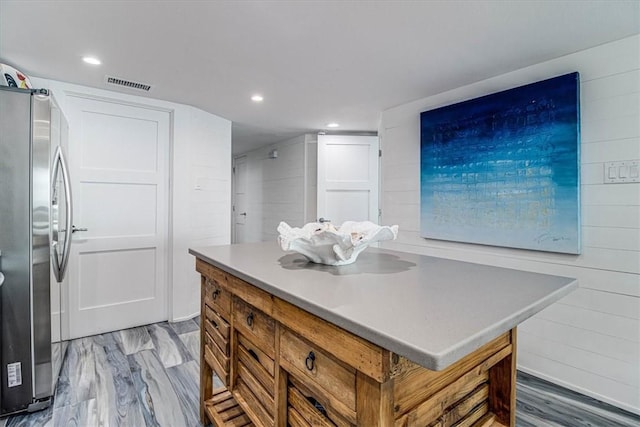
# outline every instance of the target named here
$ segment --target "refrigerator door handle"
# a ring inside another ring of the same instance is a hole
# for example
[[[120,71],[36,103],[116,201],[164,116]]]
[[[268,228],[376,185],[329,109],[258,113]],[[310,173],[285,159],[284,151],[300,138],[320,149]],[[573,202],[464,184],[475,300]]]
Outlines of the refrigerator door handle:
[[[65,210],[66,214],[65,231],[71,230],[73,218],[72,211],[72,198],[69,173],[66,161],[60,146],[57,146],[54,158],[54,166],[52,176],[52,182],[54,186],[59,172],[62,174],[62,178],[65,195]],[[71,233],[66,231],[61,260],[55,254],[55,247],[53,256],[54,266],[54,273],[58,282],[62,281],[67,267],[71,244]],[[59,242],[53,242],[54,247]]]

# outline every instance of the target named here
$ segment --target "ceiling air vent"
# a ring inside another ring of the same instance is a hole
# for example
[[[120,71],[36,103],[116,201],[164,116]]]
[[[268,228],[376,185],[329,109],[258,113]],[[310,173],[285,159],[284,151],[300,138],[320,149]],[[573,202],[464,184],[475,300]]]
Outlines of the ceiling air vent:
[[[113,85],[142,91],[147,92],[151,90],[151,85],[146,84],[132,81],[119,78],[111,76],[105,76],[105,83],[109,85]]]

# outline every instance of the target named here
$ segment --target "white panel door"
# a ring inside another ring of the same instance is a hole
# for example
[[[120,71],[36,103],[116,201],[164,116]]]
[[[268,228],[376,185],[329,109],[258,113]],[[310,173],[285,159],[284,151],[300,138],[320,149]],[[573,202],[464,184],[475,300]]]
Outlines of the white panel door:
[[[167,320],[167,263],[168,207],[168,161],[170,130],[170,116],[168,112],[120,103],[68,95],[68,117],[71,129],[69,146],[75,226],[88,229],[74,233],[69,268],[68,314],[69,339]]]
[[[330,221],[337,226],[348,220],[361,221],[367,220],[378,223],[378,162],[379,144],[377,136],[318,135],[318,154],[317,217]]]
[[[233,180],[234,196],[233,218],[234,224],[234,243],[243,243],[247,242],[247,212],[248,202],[247,198],[248,184],[247,158],[243,156],[235,159],[234,164]]]

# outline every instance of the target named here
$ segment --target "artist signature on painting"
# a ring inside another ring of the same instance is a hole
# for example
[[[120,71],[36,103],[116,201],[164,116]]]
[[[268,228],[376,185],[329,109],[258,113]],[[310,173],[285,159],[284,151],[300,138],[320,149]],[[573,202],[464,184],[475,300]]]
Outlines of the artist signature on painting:
[[[536,243],[540,244],[540,243],[552,241],[552,242],[565,241],[569,241],[570,239],[566,237],[553,235],[549,233],[544,233],[535,238]]]

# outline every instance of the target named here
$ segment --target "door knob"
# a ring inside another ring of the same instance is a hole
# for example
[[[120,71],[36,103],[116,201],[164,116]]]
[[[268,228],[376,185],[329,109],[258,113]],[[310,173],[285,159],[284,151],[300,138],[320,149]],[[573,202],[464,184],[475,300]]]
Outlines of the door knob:
[[[245,216],[246,218],[247,214],[246,212],[245,212],[241,213],[238,215]]]
[[[89,231],[88,230],[87,228],[77,228],[74,224],[72,227],[72,233],[79,232]]]
[[[326,219],[321,217],[321,218],[318,219],[319,224],[320,223],[331,222],[331,220],[330,219]]]

